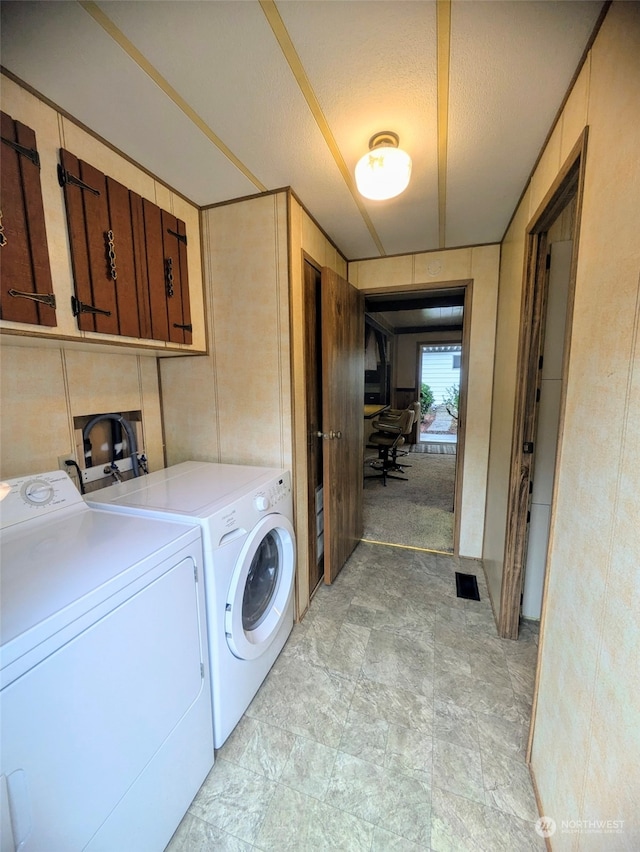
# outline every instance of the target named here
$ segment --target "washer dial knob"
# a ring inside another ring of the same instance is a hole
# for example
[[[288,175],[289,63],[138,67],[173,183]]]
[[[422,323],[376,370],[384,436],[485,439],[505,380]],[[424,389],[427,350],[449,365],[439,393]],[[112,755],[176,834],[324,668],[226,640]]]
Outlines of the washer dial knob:
[[[35,505],[43,505],[49,502],[54,495],[54,489],[51,484],[43,480],[33,480],[25,484],[23,491],[23,495],[26,501]]]
[[[259,495],[255,498],[254,503],[255,507],[260,511],[265,511],[270,507],[270,502],[268,498],[264,495]]]

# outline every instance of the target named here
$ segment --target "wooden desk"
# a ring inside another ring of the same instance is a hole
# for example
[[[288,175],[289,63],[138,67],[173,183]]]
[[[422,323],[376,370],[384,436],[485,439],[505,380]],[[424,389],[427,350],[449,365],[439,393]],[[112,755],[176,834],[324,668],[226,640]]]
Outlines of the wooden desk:
[[[370,420],[389,408],[389,404],[364,404],[364,417],[366,420]]]
[[[364,417],[365,421],[364,426],[364,446],[367,447],[370,436],[374,430],[372,424],[372,420],[391,406],[387,404],[364,404]]]

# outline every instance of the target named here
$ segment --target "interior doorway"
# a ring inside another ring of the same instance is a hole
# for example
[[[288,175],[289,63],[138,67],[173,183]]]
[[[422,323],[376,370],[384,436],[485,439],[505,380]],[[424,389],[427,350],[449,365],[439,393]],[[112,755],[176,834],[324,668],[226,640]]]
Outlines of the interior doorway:
[[[586,128],[527,230],[526,264],[521,313],[513,439],[512,443],[503,574],[498,624],[499,634],[504,638],[517,639],[522,611],[525,571],[529,543],[543,554],[537,567],[542,616],[544,620],[544,590],[547,586],[546,563],[553,531],[554,475],[560,450],[570,344],[582,192],[586,155],[587,133]],[[544,336],[557,320],[560,311],[561,330],[554,335],[555,362],[554,375],[558,382],[557,404],[552,406],[551,424],[541,421],[543,384],[550,376],[545,374],[545,357],[550,362]],[[539,471],[543,457],[545,467],[551,465],[551,480],[545,500],[547,519],[541,522],[543,536],[538,529],[531,535],[534,490],[538,489],[534,476],[536,465]],[[554,285],[554,292],[550,293],[550,278],[552,266],[552,245],[554,241],[570,243],[564,247],[566,271],[562,285]],[[542,457],[539,439],[552,439],[551,447],[546,446]],[[555,293],[563,287],[566,293]]]
[[[370,394],[385,387],[383,382],[374,387],[372,381],[384,374],[390,378],[388,397],[374,400],[399,412],[416,402],[420,403],[420,415],[401,449],[402,457],[399,461],[406,483],[392,483],[392,488],[381,486],[374,478],[369,483],[365,461],[365,539],[458,554],[460,502],[464,456],[464,429],[466,409],[472,281],[462,281],[444,287],[440,284],[386,292],[365,293],[366,324],[384,338],[384,346],[377,346],[377,365],[367,360],[367,386]],[[450,370],[441,370],[443,383],[431,380],[430,399],[423,396],[425,364],[423,356],[432,352],[445,359]],[[366,439],[372,427],[365,421],[365,458],[375,459],[376,450]],[[422,516],[416,507],[424,497],[425,503]],[[421,469],[430,464],[435,470],[425,474]],[[414,491],[422,475],[425,487]],[[372,397],[364,399],[370,408],[374,402]],[[424,430],[436,424],[431,434]],[[427,459],[428,450],[435,455]]]

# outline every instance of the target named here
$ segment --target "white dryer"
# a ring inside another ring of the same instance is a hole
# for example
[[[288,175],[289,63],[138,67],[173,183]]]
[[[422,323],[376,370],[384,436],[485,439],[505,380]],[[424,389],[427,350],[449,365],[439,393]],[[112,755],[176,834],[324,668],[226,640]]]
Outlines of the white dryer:
[[[88,508],[65,471],[13,479],[0,485],[1,603],[0,638],[0,832],[2,848],[26,852],[140,850],[156,852],[167,844],[212,765],[214,756],[200,532],[197,527],[146,518],[122,517]]]
[[[123,513],[150,515],[154,517],[198,523],[202,528],[215,747],[220,747],[239,721],[284,646],[293,626],[295,567],[295,541],[290,472],[277,469],[189,461],[94,492],[85,498],[90,505]]]

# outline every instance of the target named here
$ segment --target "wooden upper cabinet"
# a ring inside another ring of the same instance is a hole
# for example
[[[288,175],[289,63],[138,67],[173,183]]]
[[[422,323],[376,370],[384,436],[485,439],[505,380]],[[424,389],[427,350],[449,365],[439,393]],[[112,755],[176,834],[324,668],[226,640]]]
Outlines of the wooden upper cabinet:
[[[1,283],[0,318],[11,321],[51,326],[56,326],[56,304],[53,292],[44,217],[44,211],[40,180],[40,165],[34,130],[1,112],[0,191],[0,279]]]
[[[188,281],[186,270],[186,233],[184,223],[61,148],[59,178],[64,188],[76,294],[74,308],[81,330],[190,344],[192,336],[183,327],[190,323]],[[166,227],[182,236],[182,240],[165,233]]]

